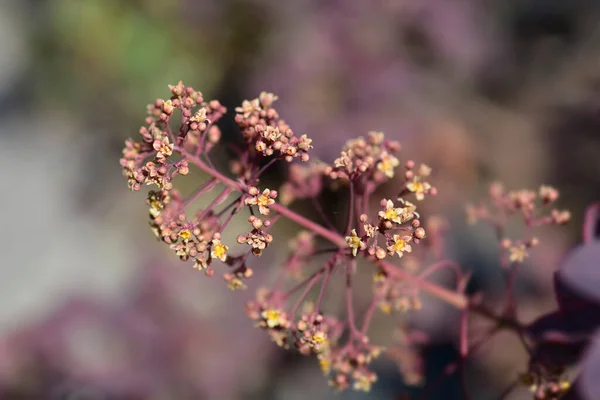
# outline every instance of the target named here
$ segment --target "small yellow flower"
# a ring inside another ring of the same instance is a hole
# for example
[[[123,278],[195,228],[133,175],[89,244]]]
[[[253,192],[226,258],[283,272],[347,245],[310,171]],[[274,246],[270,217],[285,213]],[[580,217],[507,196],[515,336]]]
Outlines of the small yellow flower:
[[[373,282],[376,283],[384,282],[385,281],[387,277],[384,271],[380,269],[373,274]]]
[[[273,142],[277,141],[282,135],[279,129],[279,128],[271,126],[267,126],[265,130],[262,132],[262,136],[266,139]]]
[[[213,258],[217,258],[224,262],[227,258],[227,256],[228,246],[222,244],[220,240],[218,239],[213,239],[212,242],[212,246],[211,257]]]
[[[259,207],[259,211],[261,215],[268,215],[270,212],[269,206],[275,203],[275,199],[277,196],[277,192],[269,189],[264,189],[262,193],[259,192],[257,188],[253,187],[249,189],[249,193],[252,197],[246,198],[245,203],[247,205],[256,205]]]
[[[191,236],[192,233],[191,232],[189,229],[182,229],[179,233],[179,237],[185,241],[189,240]]]
[[[260,194],[257,198],[257,206],[258,204],[260,214],[264,215],[268,215],[270,212],[269,205],[273,204],[276,201],[268,195],[270,194],[270,189],[265,189],[262,194]]]
[[[326,335],[325,333],[321,331],[317,331],[312,337],[313,341],[318,344],[323,343],[326,339]]]
[[[237,277],[233,277],[227,281],[228,288],[233,291],[241,289],[245,289],[246,287],[242,280]]]
[[[432,168],[425,164],[421,164],[419,168],[418,173],[421,177],[426,177],[430,175],[432,170]]]
[[[367,223],[363,225],[365,226],[364,227],[367,237],[371,238],[375,237],[378,227]]]
[[[516,262],[521,263],[528,257],[528,253],[526,248],[525,245],[521,244],[520,245],[511,247],[509,249],[509,260],[512,262]]]
[[[375,145],[373,146],[378,146],[382,144],[384,139],[384,133],[382,132],[373,131],[369,131],[368,134],[370,144]]]
[[[423,200],[425,193],[431,189],[431,185],[426,182],[422,182],[418,176],[415,176],[406,186],[409,191],[415,193],[417,200]]]
[[[319,364],[322,371],[326,376],[330,371],[331,367],[331,363],[330,362],[327,358],[323,357],[319,358]]]
[[[203,123],[203,122],[207,121],[206,111],[207,113],[206,107],[202,107],[190,118],[190,122],[195,122],[199,124]]]
[[[565,380],[561,380],[559,383],[559,387],[561,391],[566,391],[570,389],[571,388],[571,384],[570,382]]]
[[[149,211],[151,216],[155,219],[160,213],[163,208],[163,206],[161,202],[157,200],[151,200],[150,203],[150,207]]]
[[[399,198],[398,200],[400,201],[402,205],[401,210],[401,216],[400,214],[401,223],[404,223],[414,218],[414,217],[419,218],[419,214],[417,213],[416,212],[417,206],[412,203],[403,199]]]
[[[357,234],[355,229],[353,229],[351,233],[351,236],[347,236],[345,239],[350,248],[352,248],[352,252],[353,256],[356,256],[359,249],[363,247],[364,245],[360,238]]]
[[[387,220],[400,224],[404,222],[402,218],[403,210],[402,208],[396,208],[394,204],[391,200],[387,200],[385,210],[379,212],[378,214],[380,219]]]
[[[194,269],[203,270],[207,270],[208,266],[207,262],[204,257],[199,257],[195,259],[195,263],[193,267]]]
[[[385,151],[383,151],[381,155],[381,159],[377,166],[378,170],[384,173],[388,178],[392,178],[394,175],[394,168],[399,165],[399,160],[394,156],[390,154]]]
[[[359,376],[355,377],[353,386],[354,390],[368,392],[370,391],[372,384],[376,379],[375,379],[364,374],[360,374]]]
[[[411,246],[407,243],[411,240],[411,236],[402,236],[395,234],[393,236],[393,240],[392,244],[388,246],[388,250],[392,253],[398,254],[399,257],[402,257],[404,252],[411,252],[412,250]]]
[[[277,96],[272,93],[269,93],[264,91],[260,93],[259,98],[261,105],[266,108],[270,107],[277,99],[278,101],[278,96]]]
[[[298,149],[305,151],[307,151],[313,148],[312,143],[312,139],[308,138],[309,137],[305,134],[300,137],[297,145]]]
[[[282,319],[282,314],[277,310],[273,309],[269,309],[262,312],[261,314],[269,328],[273,328],[278,326],[281,325]]]
[[[242,103],[241,107],[236,107],[235,111],[243,114],[244,118],[247,118],[253,113],[260,110],[260,108],[259,99],[253,99],[252,101],[244,100]]]
[[[163,137],[160,141],[156,140],[153,145],[155,150],[157,151],[157,158],[164,159],[165,159],[172,155],[173,150],[174,146],[171,142],[170,144],[168,137]]]
[[[387,314],[391,314],[392,310],[391,304],[390,303],[386,301],[387,302],[382,302],[379,304],[379,308],[383,313]]]

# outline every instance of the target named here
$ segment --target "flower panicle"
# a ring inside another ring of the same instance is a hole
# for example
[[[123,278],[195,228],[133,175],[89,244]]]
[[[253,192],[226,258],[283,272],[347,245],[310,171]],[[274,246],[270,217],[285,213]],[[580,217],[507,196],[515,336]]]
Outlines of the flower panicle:
[[[290,221],[303,227],[289,243],[290,255],[279,264],[279,273],[270,289],[258,289],[255,300],[246,303],[247,316],[279,346],[316,358],[330,385],[339,390],[369,391],[378,379],[370,364],[383,353],[396,362],[408,383],[420,383],[420,360],[414,348],[421,343],[407,334],[387,350],[370,343],[368,333],[374,312],[407,312],[422,309],[421,289],[460,307],[469,302],[462,291],[467,281],[455,265],[441,260],[442,238],[446,226],[439,220],[421,217],[421,201],[438,193],[430,181],[432,170],[428,165],[399,160],[400,143],[387,139],[382,132],[371,131],[364,137],[349,140],[331,164],[311,159],[312,140],[306,135],[297,135],[273,108],[278,96],[266,92],[236,107],[234,119],[241,133],[242,145],[233,148],[237,153],[227,172],[220,171],[210,157],[223,136],[217,124],[227,111],[217,100],[205,101],[202,93],[180,83],[169,87],[171,95],[147,106],[148,114],[135,139],[126,140],[120,164],[129,187],[133,192],[150,185],[146,198],[151,232],[183,261],[193,263],[193,268],[213,277],[218,267],[224,267],[222,277],[230,290],[246,289],[255,273],[251,263],[273,245],[274,237],[273,226],[278,220]],[[520,216],[528,228],[565,223],[571,218],[569,212],[552,208],[560,193],[546,184],[535,190],[507,191],[498,183],[489,188],[491,207],[483,204],[467,208],[470,221],[485,220],[501,230],[500,243],[507,265],[523,263],[539,240],[533,235],[510,240],[501,229],[507,222],[500,217]],[[373,267],[372,297],[363,315],[356,314],[355,281],[365,276],[356,271]],[[340,225],[321,201],[326,190],[348,191],[347,213]],[[454,292],[425,281],[435,271],[449,266],[456,270],[459,287]],[[329,290],[341,275],[344,281],[344,318],[328,312]],[[193,167],[209,176],[204,183],[184,196],[174,185],[175,178],[190,175]],[[262,176],[276,161],[287,167],[287,178],[279,188],[267,187],[260,182]],[[397,181],[400,188],[394,198],[372,199],[380,185]],[[246,212],[247,224],[230,239],[231,221],[242,212]],[[312,207],[303,215],[288,208],[296,200],[306,200]],[[423,263],[433,258],[437,263],[417,273]]]

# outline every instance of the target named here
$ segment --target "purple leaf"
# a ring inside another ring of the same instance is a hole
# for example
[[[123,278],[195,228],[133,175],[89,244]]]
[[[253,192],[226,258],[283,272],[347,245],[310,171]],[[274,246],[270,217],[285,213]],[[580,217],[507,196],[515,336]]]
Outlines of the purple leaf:
[[[595,400],[600,399],[600,334],[595,336],[595,338],[586,355],[583,362],[580,377],[580,384],[577,385],[579,393],[580,393],[583,399],[590,400]]]
[[[576,310],[584,306],[590,306],[592,302],[598,308],[600,305],[600,241],[593,241],[577,248],[568,255],[561,268],[557,273],[555,277],[555,285],[557,293],[557,298],[561,307],[565,307],[571,310],[571,303],[575,302]]]

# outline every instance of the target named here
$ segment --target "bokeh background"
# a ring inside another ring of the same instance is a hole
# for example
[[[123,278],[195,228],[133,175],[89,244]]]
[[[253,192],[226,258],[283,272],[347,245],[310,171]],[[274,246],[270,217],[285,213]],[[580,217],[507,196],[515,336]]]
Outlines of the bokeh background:
[[[521,317],[526,321],[552,308],[551,275],[563,253],[580,239],[579,225],[585,206],[600,197],[600,4],[594,0],[293,0],[0,0],[0,221],[0,399],[335,399],[315,362],[278,349],[244,316],[243,303],[253,292],[230,293],[219,277],[211,281],[177,260],[156,243],[147,226],[143,197],[128,191],[118,163],[123,140],[136,133],[149,102],[168,95],[167,86],[182,80],[232,108],[263,90],[279,94],[278,109],[296,132],[312,136],[315,156],[331,163],[346,139],[377,129],[404,143],[404,156],[432,165],[440,195],[426,204],[424,212],[444,216],[451,224],[448,254],[475,272],[477,288],[494,291],[500,284],[492,232],[464,224],[463,205],[483,197],[490,182],[498,179],[513,189],[551,183],[562,192],[560,206],[572,209],[574,222],[565,229],[550,229],[542,235],[543,245],[532,257],[520,280]],[[469,370],[469,383],[476,399],[490,399],[525,369],[525,357],[513,338],[501,336],[482,351]],[[416,322],[435,339],[421,353],[426,361],[426,377],[433,378],[456,355],[454,325],[443,307],[433,306]],[[383,361],[376,366],[380,379],[369,398],[394,399],[407,389],[395,364]],[[460,399],[459,381],[448,378],[429,399]],[[286,255],[275,250],[260,266],[271,270]],[[225,142],[234,140],[236,132],[231,119],[221,123]],[[332,196],[328,202],[332,214],[343,205]],[[357,400],[367,396],[346,392],[338,397]],[[281,232],[282,243],[295,232],[291,226]],[[280,183],[286,174],[281,168],[270,178]],[[375,337],[389,333],[389,325],[382,324]],[[511,399],[528,398],[526,391],[515,391]]]

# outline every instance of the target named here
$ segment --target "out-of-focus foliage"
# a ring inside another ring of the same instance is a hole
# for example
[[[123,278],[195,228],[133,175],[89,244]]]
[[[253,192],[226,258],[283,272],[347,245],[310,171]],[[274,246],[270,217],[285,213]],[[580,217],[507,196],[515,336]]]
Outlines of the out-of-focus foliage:
[[[223,73],[218,53],[210,50],[209,39],[182,20],[182,11],[180,2],[164,2],[152,1],[143,3],[95,0],[59,0],[47,4],[49,16],[48,26],[40,30],[41,38],[40,48],[46,56],[40,61],[46,77],[43,81],[50,86],[42,88],[46,95],[65,97],[69,104],[76,100],[99,108],[96,113],[105,112],[117,108],[128,114],[133,110],[133,105],[145,104],[167,85],[182,79],[191,81],[208,91],[212,91]]]

